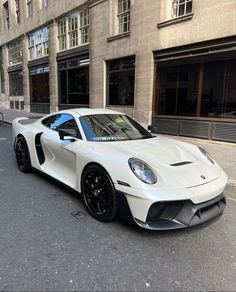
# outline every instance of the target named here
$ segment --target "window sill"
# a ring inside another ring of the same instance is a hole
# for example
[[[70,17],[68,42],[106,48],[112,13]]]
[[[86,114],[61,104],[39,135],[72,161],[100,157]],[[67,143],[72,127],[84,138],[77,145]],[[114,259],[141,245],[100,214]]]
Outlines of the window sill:
[[[158,29],[164,27],[178,23],[190,20],[193,18],[194,14],[193,13],[189,13],[191,14],[188,14],[175,18],[165,21],[158,23],[157,26]]]
[[[108,43],[109,42],[119,39],[125,38],[130,36],[130,32],[128,32],[120,34],[107,38]]]

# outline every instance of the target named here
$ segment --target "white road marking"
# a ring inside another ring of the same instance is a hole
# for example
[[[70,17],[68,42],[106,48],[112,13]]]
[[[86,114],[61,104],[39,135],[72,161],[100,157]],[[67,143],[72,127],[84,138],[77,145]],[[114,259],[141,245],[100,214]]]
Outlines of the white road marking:
[[[0,138],[0,140],[7,140],[7,138]]]

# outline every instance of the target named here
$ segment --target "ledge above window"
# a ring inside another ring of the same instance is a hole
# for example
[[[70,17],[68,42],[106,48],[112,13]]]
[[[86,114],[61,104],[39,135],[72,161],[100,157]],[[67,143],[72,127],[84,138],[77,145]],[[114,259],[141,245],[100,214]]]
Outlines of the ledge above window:
[[[129,37],[130,36],[130,32],[125,32],[127,33],[124,33],[112,36],[113,37],[108,37],[107,40],[109,42],[119,39]]]
[[[157,24],[157,28],[160,28],[165,27],[171,25],[173,25],[177,23],[182,22],[189,20],[191,20],[192,19],[194,15],[193,13],[191,13],[178,17],[174,18],[161,22],[160,22]]]

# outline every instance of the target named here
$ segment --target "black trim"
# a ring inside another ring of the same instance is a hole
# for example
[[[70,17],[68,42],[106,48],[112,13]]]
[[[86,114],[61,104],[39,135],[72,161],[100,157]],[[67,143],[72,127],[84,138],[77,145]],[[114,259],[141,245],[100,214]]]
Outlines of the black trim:
[[[199,62],[208,62],[218,60],[228,60],[236,58],[236,36],[227,37],[210,40],[192,43],[180,46],[167,48],[159,50],[153,52],[154,58],[158,63],[158,67],[172,65],[170,66]]]
[[[77,56],[82,57],[89,58],[89,45],[85,45],[83,46],[71,49],[61,52],[58,53],[56,58],[57,58],[58,61],[64,60],[70,58],[79,57]]]
[[[117,180],[117,182],[120,186],[121,185],[128,187],[132,187],[127,183],[122,181]]]
[[[44,64],[49,64],[49,57],[47,56],[44,57],[32,60],[31,59],[28,63],[28,67],[31,68],[29,67],[34,67]]]
[[[35,146],[38,159],[40,165],[42,165],[45,161],[45,156],[42,148],[41,139],[41,135],[44,133],[42,132],[40,133],[38,133],[35,137]]]
[[[117,204],[118,208],[118,213],[120,218],[132,224],[137,225],[134,219],[132,214],[127,200],[124,194],[125,193],[119,192],[121,191],[116,191]]]
[[[182,166],[187,164],[191,164],[193,162],[189,161],[185,161],[181,162],[172,164],[169,165],[172,166],[176,166],[174,167]]]
[[[9,66],[7,71],[10,73],[11,72],[18,71],[22,71],[22,63],[19,64],[10,66],[10,68]]]

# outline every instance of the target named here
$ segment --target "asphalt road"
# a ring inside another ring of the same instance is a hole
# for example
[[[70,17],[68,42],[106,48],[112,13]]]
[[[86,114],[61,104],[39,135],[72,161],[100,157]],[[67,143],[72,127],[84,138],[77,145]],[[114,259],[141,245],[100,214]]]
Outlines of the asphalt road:
[[[236,201],[229,199],[224,215],[218,219],[206,224],[191,229],[163,232],[150,232],[129,225],[119,220],[108,224],[97,222],[88,215],[79,220],[70,215],[74,211],[81,211],[87,214],[82,201],[76,194],[38,173],[24,174],[19,171],[16,165],[11,137],[11,126],[5,125],[0,127],[0,291],[27,290],[43,291],[48,290],[66,291],[81,290],[124,290],[128,291],[179,290],[203,290],[236,291]]]

